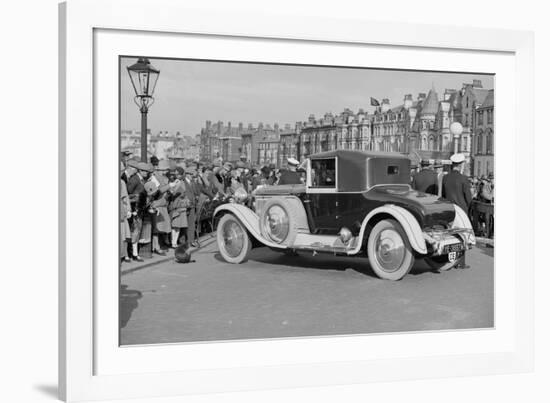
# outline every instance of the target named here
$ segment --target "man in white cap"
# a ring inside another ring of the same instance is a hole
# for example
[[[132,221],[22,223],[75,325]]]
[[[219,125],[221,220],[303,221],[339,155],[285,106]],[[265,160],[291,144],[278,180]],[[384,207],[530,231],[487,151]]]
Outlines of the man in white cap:
[[[452,202],[462,208],[467,215],[472,198],[469,181],[467,177],[462,174],[463,163],[465,162],[465,158],[464,154],[459,153],[451,156],[452,168],[451,172],[443,177],[442,186],[442,197]]]
[[[283,171],[279,180],[278,185],[285,185],[300,184],[302,183],[300,175],[296,171],[300,163],[296,159],[291,157],[287,159],[288,166],[288,170]]]

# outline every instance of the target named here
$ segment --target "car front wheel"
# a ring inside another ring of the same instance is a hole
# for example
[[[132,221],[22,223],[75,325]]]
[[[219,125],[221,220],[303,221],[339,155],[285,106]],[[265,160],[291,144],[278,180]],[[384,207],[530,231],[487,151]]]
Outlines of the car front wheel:
[[[236,264],[242,263],[246,261],[252,248],[252,243],[248,232],[242,223],[233,214],[225,214],[220,220],[217,229],[217,241],[220,253],[225,261]]]
[[[373,228],[368,239],[367,246],[367,251],[369,260],[371,267],[377,276],[383,279],[390,280],[400,280],[409,272],[413,265],[415,260],[413,252],[407,237],[401,226],[396,220],[390,219],[385,219],[377,223]]]

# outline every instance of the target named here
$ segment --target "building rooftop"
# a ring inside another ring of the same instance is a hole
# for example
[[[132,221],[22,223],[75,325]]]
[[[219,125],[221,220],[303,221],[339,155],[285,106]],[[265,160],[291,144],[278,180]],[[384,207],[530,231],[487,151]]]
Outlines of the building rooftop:
[[[472,92],[473,92],[477,103],[479,104],[483,104],[487,96],[491,90],[479,88],[474,88],[476,87],[472,88]]]
[[[429,93],[427,97],[423,103],[422,108],[420,114],[423,115],[433,115],[437,114],[439,107],[439,102],[437,94],[434,88],[432,88]]]
[[[489,90],[487,95],[482,105],[481,104],[481,108],[489,108],[494,107],[494,90]]]

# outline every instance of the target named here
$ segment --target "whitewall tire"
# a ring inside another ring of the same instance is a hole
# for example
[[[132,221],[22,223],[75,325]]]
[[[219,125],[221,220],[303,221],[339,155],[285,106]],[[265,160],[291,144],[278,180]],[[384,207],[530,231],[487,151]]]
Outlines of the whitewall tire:
[[[224,260],[230,263],[237,264],[246,262],[252,248],[252,242],[249,234],[245,226],[232,214],[225,214],[219,221],[217,229],[217,240],[219,251]]]
[[[410,270],[415,262],[415,258],[408,238],[400,224],[395,219],[385,219],[377,223],[371,231],[367,243],[367,251],[370,265],[377,276],[383,279],[396,281],[402,279]]]

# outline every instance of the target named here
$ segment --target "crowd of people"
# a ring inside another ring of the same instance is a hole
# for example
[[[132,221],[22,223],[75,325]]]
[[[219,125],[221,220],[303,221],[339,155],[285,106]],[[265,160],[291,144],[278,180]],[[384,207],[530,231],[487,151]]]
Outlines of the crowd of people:
[[[445,173],[443,163],[439,160],[421,160],[419,172],[414,167],[411,173],[411,186],[413,189],[447,198],[447,193],[459,193],[456,188],[461,187],[462,197],[467,201],[467,203],[457,203],[467,211],[472,200],[474,200],[486,203],[494,203],[494,177],[491,172],[488,176],[474,177],[469,177],[461,175],[459,183],[448,179],[447,191],[444,185],[444,177],[449,173],[453,173],[453,177],[457,171],[462,174],[465,158],[463,154],[454,154],[451,159],[451,170]]]
[[[151,243],[152,253],[164,255],[168,248],[175,248],[184,242],[191,246],[197,246],[196,235],[202,208],[207,203],[228,201],[241,188],[250,193],[260,186],[269,185],[299,184],[305,182],[305,170],[295,158],[287,158],[287,169],[278,169],[272,164],[260,166],[249,164],[244,156],[234,163],[217,159],[212,162],[180,162],[152,157],[149,162],[143,162],[129,153],[123,153],[121,160],[120,220],[121,238],[120,261],[144,261],[139,252],[142,245]],[[450,172],[445,172],[443,164],[439,161],[422,160],[419,172],[411,172],[411,185],[413,189],[443,197],[458,205],[466,212],[471,213],[472,200],[492,204],[494,188],[493,177],[469,178],[462,174],[465,159],[463,154],[456,154],[451,157],[452,166]]]
[[[451,156],[451,169],[448,173],[444,171],[441,161],[422,160],[420,164],[421,168],[418,172],[412,172],[411,183],[412,188],[421,192],[433,194],[451,201],[461,207],[472,219],[475,228],[483,227],[486,234],[492,234],[491,229],[494,211],[491,207],[494,203],[494,178],[492,174],[480,178],[463,176],[463,168],[466,157],[460,153]],[[481,208],[478,203],[482,203]]]
[[[153,156],[149,162],[143,162],[129,153],[123,153],[121,160],[120,222],[121,234],[120,259],[126,262],[143,260],[139,252],[142,245],[151,244],[153,253],[165,255],[167,249],[176,247],[184,242],[191,246],[197,246],[196,234],[202,206],[209,202],[222,202],[228,200],[241,188],[248,193],[263,185],[288,184],[302,183],[304,176],[299,167],[299,162],[293,158],[287,159],[288,169],[278,169],[273,165],[251,166],[243,155],[236,163],[224,162],[220,157],[212,162],[176,162],[172,160],[159,160]]]

